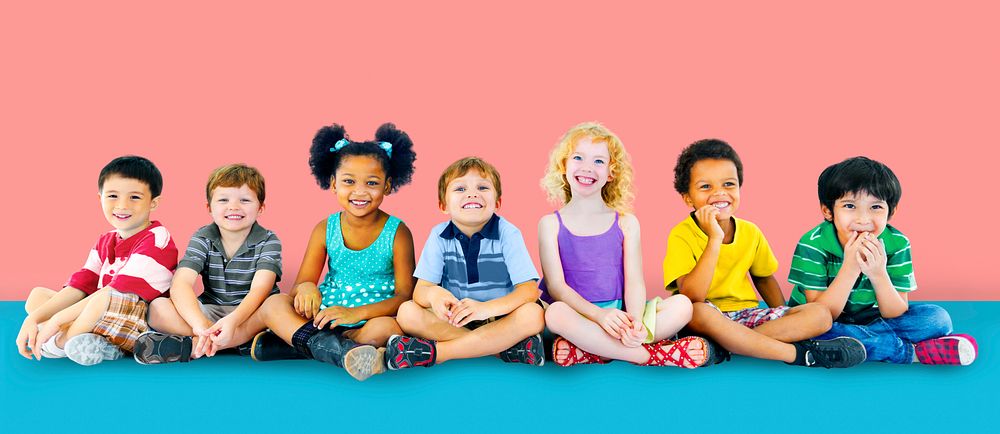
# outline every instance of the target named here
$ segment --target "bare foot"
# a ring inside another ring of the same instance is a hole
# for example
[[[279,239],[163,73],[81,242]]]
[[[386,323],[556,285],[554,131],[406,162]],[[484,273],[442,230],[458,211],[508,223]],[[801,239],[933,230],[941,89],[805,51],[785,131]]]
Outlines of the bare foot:
[[[571,366],[577,364],[591,364],[596,363],[600,364],[607,363],[611,360],[599,356],[595,354],[589,353],[581,349],[562,337],[557,337],[553,345],[553,360],[557,365],[564,366]]]

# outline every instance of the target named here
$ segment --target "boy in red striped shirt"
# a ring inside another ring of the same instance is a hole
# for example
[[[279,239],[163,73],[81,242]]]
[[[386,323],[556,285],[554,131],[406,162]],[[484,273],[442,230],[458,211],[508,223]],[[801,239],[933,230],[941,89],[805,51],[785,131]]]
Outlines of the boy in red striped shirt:
[[[82,269],[73,274],[60,292],[40,287],[32,289],[25,306],[28,316],[23,322],[16,342],[20,353],[26,358],[67,357],[84,366],[120,358],[123,351],[131,351],[138,335],[147,330],[146,313],[148,302],[167,293],[177,261],[178,252],[167,230],[158,222],[150,220],[150,212],[157,207],[162,187],[162,176],[154,164],[143,157],[126,156],[115,159],[102,169],[98,182],[104,216],[114,229],[102,235],[91,251]]]

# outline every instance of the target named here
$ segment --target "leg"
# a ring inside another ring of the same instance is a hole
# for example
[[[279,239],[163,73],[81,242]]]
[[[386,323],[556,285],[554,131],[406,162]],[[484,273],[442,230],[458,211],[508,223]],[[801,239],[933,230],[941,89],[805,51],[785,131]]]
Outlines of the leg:
[[[391,317],[377,317],[367,321],[361,328],[345,332],[344,335],[357,343],[371,345],[378,347],[384,347],[389,337],[393,335],[399,335],[403,333],[396,320]]]
[[[258,310],[253,316],[259,315],[265,326],[290,345],[292,345],[292,337],[296,331],[309,321],[305,318],[301,317],[294,309],[292,298],[286,294],[276,294],[267,298]]]
[[[403,303],[398,310],[396,320],[402,331],[406,334],[421,338],[442,341],[454,340],[471,332],[467,329],[453,326],[439,319],[429,310],[422,307],[411,300]]]
[[[656,327],[653,340],[655,342],[670,338],[674,336],[685,326],[691,321],[693,313],[693,306],[690,300],[686,296],[678,294],[661,301],[656,305]]]
[[[545,321],[549,329],[554,333],[562,337],[585,351],[607,358],[628,361],[634,363],[643,363],[648,360],[650,354],[641,347],[627,348],[620,341],[610,336],[597,324],[575,311],[568,305],[562,302],[554,302],[545,312]],[[571,347],[567,344],[556,348],[553,353],[553,359],[557,364],[561,364],[571,356]]]
[[[68,339],[81,334],[94,332],[93,331],[102,317],[108,310],[111,296],[109,290],[105,288],[96,292],[90,296],[79,316],[72,322],[68,329],[57,342],[58,346],[63,347]]]
[[[170,299],[162,297],[152,300],[149,306],[149,317],[148,324],[150,328],[156,331],[168,334],[184,336],[194,336],[192,329],[178,312]]]
[[[521,306],[497,321],[487,324],[452,340],[441,340],[437,345],[437,364],[448,360],[479,357],[499,353],[511,347],[527,337],[540,333],[544,326],[544,314],[541,307],[533,302]],[[440,321],[431,314],[435,320]]]
[[[785,343],[796,342],[814,338],[828,331],[832,325],[832,320],[828,309],[817,303],[809,303],[804,305],[796,306],[790,309],[781,317],[764,323],[753,329],[756,332]]]
[[[780,341],[750,329],[729,319],[713,307],[703,302],[693,303],[693,312],[692,319],[688,326],[693,332],[709,337],[733,353],[759,358],[784,361],[790,363],[796,360],[796,350],[794,346]]]
[[[885,319],[885,321],[896,333],[903,340],[914,343],[951,334],[953,330],[951,317],[946,310],[937,305],[920,303],[922,304],[911,304],[906,312],[897,318]]]
[[[58,292],[47,288],[41,287],[37,287],[32,289],[25,303],[25,311],[29,314],[45,303],[54,296]]]

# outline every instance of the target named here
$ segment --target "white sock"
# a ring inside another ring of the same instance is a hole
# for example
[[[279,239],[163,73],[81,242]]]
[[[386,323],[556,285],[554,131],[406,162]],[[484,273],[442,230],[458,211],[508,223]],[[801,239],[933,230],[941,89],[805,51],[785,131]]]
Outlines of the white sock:
[[[67,357],[66,352],[61,348],[57,347],[56,340],[62,336],[61,330],[41,345],[41,352],[43,357],[50,358],[63,358]]]

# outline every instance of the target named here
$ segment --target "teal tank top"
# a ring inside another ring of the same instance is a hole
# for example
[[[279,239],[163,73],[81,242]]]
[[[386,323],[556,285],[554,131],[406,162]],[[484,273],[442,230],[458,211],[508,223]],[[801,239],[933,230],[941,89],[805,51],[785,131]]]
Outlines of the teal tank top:
[[[392,297],[395,293],[395,283],[393,261],[393,248],[395,233],[402,220],[390,215],[377,239],[364,250],[351,250],[345,246],[342,232],[340,211],[328,217],[326,235],[326,243],[328,259],[328,273],[319,287],[322,298],[322,309],[333,306],[354,307],[376,303]],[[344,326],[363,324],[364,321],[354,324],[344,324]]]

